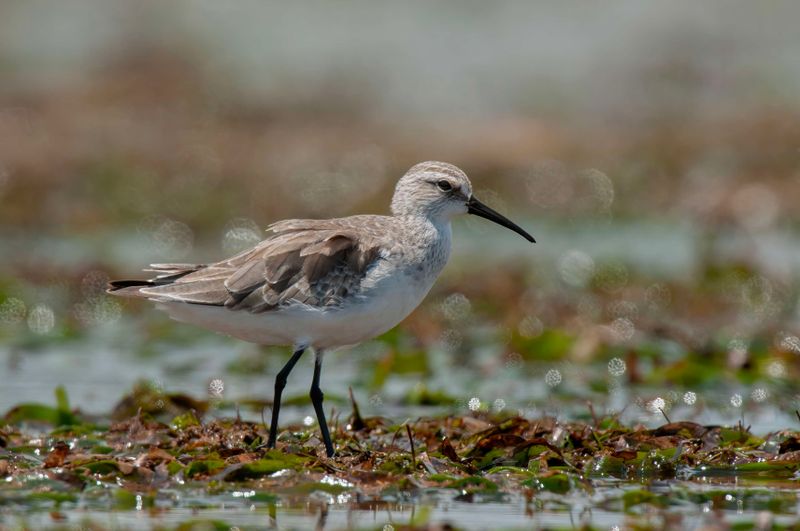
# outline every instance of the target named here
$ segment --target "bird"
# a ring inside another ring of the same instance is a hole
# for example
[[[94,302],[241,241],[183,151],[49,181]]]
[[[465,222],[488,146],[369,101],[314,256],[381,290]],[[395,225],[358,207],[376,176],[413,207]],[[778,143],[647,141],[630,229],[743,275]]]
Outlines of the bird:
[[[276,447],[281,396],[290,372],[306,350],[313,350],[315,359],[310,396],[328,458],[335,453],[325,417],[320,379],[324,354],[334,349],[359,344],[392,329],[422,302],[450,257],[452,236],[451,219],[465,213],[485,218],[511,230],[535,244],[535,239],[518,225],[475,198],[469,177],[455,165],[434,160],[415,164],[397,182],[391,202],[391,215],[359,215],[330,219],[288,219],[268,225],[269,237],[254,246],[220,262],[205,264],[152,264],[145,270],[156,275],[146,280],[114,280],[106,288],[112,295],[148,299],[174,319],[257,344],[292,347],[292,355],[275,377],[268,448]]]

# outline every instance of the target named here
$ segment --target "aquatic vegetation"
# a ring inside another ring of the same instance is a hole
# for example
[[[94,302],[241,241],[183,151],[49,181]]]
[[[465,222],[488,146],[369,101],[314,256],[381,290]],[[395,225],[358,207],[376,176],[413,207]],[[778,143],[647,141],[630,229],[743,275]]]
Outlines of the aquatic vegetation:
[[[290,507],[300,499],[321,498],[328,503],[360,506],[421,502],[433,495],[447,497],[457,503],[506,503],[519,499],[532,511],[553,510],[559,496],[586,497],[599,509],[618,510],[635,517],[644,506],[678,519],[688,506],[708,506],[716,510],[769,510],[776,514],[792,514],[800,484],[800,431],[794,429],[756,435],[744,426],[707,426],[688,421],[672,421],[651,429],[638,425],[622,425],[613,417],[599,417],[590,422],[563,422],[551,417],[532,419],[511,415],[480,413],[458,416],[424,417],[396,425],[386,418],[362,417],[355,402],[349,421],[335,426],[336,458],[325,458],[314,431],[303,425],[290,426],[281,434],[277,450],[264,449],[265,425],[238,419],[204,419],[198,410],[188,409],[164,423],[143,411],[122,420],[87,419],[78,412],[62,411],[60,415],[42,415],[48,406],[29,405],[8,411],[0,437],[0,509],[34,515],[41,511],[68,513],[84,506],[97,511],[148,511],[156,520],[161,513],[191,508],[216,506],[223,500],[241,500],[256,508]],[[63,390],[57,391],[61,408],[68,408]]]

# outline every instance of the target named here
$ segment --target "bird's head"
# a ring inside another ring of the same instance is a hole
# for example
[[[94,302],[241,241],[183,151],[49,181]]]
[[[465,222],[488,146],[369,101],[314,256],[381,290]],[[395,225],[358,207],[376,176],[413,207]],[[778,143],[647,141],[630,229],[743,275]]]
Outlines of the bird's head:
[[[531,242],[536,242],[533,237],[517,225],[484,204],[473,196],[471,182],[465,173],[454,165],[442,162],[430,161],[416,164],[398,181],[391,204],[392,213],[399,216],[412,215],[422,215],[431,219],[448,220],[454,216],[467,213],[483,217],[510,229],[518,233]]]

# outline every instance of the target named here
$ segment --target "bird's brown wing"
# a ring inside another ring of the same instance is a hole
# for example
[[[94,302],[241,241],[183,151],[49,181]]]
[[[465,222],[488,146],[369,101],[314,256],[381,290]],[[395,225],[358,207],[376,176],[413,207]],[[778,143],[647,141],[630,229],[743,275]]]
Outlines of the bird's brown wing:
[[[155,264],[150,268],[160,274],[147,281],[117,281],[111,284],[110,292],[160,300],[222,306],[235,310],[244,309],[254,313],[268,311],[290,303],[300,303],[317,307],[336,306],[347,296],[356,294],[368,269],[379,257],[380,246],[373,235],[356,231],[351,227],[313,220],[291,220],[270,226],[276,234],[253,248],[222,262],[206,265],[184,264]]]

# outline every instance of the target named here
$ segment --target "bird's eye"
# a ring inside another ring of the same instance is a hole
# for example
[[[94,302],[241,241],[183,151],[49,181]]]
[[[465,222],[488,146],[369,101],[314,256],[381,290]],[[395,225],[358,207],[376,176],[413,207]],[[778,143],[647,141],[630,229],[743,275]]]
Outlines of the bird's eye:
[[[453,188],[450,182],[446,180],[439,180],[436,184],[439,189],[444,192],[447,192],[452,191]]]

